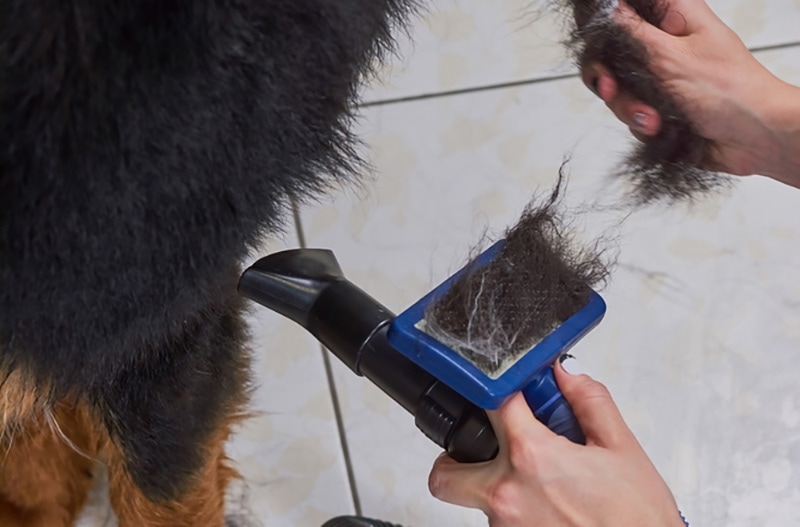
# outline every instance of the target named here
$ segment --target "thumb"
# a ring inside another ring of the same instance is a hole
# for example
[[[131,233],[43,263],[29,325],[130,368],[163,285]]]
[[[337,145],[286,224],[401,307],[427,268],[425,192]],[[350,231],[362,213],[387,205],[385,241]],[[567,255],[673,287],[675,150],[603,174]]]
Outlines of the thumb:
[[[471,464],[459,463],[446,454],[441,454],[435,462],[428,479],[429,491],[434,497],[444,502],[464,507],[484,510],[488,501],[483,490],[491,476],[491,470],[492,462],[477,463]]]
[[[636,441],[633,435],[629,429],[606,387],[576,369],[577,361],[569,355],[566,360],[558,362],[554,370],[556,380],[562,393],[570,405],[585,434],[588,445],[596,445],[607,448],[615,448],[628,445],[632,441]]]

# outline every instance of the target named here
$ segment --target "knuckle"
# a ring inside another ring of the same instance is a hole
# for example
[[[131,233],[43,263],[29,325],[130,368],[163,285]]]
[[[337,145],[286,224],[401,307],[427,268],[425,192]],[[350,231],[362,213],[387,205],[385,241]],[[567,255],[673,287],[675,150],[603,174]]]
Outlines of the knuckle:
[[[516,484],[509,478],[502,478],[497,481],[488,489],[487,496],[487,501],[488,515],[494,522],[498,522],[502,524],[517,524],[521,517],[521,505],[524,501],[521,496]]]
[[[582,399],[606,399],[611,400],[611,395],[607,387],[603,384],[587,376],[583,376],[575,381],[568,389],[571,393],[571,395]]]
[[[607,387],[604,384],[589,378],[584,379],[584,384],[583,388],[587,396],[597,398],[606,398],[611,399],[611,394]]]
[[[590,379],[586,379],[585,383],[582,387],[582,393],[584,398],[589,399],[607,400],[611,402],[612,397],[607,387],[603,384]]]
[[[513,470],[529,473],[537,470],[538,458],[537,452],[540,446],[528,438],[522,437],[513,437],[508,439],[508,457],[509,463]]]

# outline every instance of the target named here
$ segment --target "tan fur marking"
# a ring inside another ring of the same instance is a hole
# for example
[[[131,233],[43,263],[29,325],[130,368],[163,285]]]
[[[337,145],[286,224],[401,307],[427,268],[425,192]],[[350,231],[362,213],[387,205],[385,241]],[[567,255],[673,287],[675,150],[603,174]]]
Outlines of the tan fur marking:
[[[15,432],[22,428],[27,421],[44,412],[47,402],[43,395],[47,390],[37,390],[33,381],[25,377],[21,370],[16,370],[10,373],[6,373],[0,369],[0,448],[13,441]]]
[[[191,490],[179,499],[169,503],[154,503],[146,499],[135,485],[124,468],[124,459],[121,452],[111,445],[109,453],[109,469],[111,501],[118,518],[120,527],[223,527],[225,491],[230,481],[238,476],[235,470],[229,466],[224,450],[225,443],[230,434],[231,423],[224,423],[205,448],[207,462],[196,478]]]
[[[154,503],[143,496],[126,471],[124,455],[112,441],[105,427],[93,419],[89,408],[84,403],[72,400],[51,404],[20,373],[14,371],[0,386],[0,527],[71,527],[83,506],[92,485],[92,470],[95,460],[106,462],[109,470],[111,502],[118,517],[120,527],[224,527],[224,493],[230,481],[239,476],[229,463],[223,448],[233,425],[242,419],[244,415],[235,415],[223,424],[205,447],[206,463],[196,477],[192,488],[179,499],[169,503]]]
[[[92,482],[92,455],[96,453],[96,434],[87,409],[83,407],[58,404],[51,410],[48,418],[44,413],[24,413],[24,425],[19,429],[5,449],[0,449],[0,524],[4,527],[71,527],[83,506]],[[56,422],[61,432],[70,439],[72,446],[65,443],[60,434],[54,431],[48,420]],[[18,399],[29,401],[35,397],[29,396]]]

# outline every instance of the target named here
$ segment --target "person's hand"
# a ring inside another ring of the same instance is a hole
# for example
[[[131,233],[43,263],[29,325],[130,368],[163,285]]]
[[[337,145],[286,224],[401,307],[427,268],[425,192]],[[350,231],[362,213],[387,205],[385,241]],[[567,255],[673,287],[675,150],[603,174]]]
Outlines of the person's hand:
[[[535,418],[522,395],[518,394],[499,410],[488,413],[500,443],[498,456],[492,461],[475,464],[459,464],[447,455],[439,456],[429,478],[430,493],[444,502],[481,510],[488,516],[491,527],[683,527],[675,501],[670,491],[627,426],[605,387],[585,375],[570,375],[558,364],[555,374],[558,383],[587,436],[587,445],[578,445],[552,432]]]
[[[702,167],[738,175],[764,174],[798,186],[796,130],[800,130],[800,89],[781,81],[756,60],[737,35],[721,21],[703,0],[666,0],[668,11],[660,29],[644,21],[622,0],[616,14],[616,21],[628,29],[648,49],[651,70],[663,83],[664,87],[677,101],[700,135],[714,142],[717,148],[713,166]],[[616,81],[602,64],[587,64],[582,71],[583,80],[633,132],[641,141],[658,133],[662,120],[656,110],[620,91]]]

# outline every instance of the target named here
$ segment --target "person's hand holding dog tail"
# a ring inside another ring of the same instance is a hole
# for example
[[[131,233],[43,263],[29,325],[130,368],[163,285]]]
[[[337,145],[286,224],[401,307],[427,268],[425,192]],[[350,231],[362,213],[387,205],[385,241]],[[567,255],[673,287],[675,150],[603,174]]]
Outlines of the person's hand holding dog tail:
[[[577,445],[555,434],[535,418],[522,395],[518,394],[500,409],[489,414],[500,444],[499,454],[493,461],[475,464],[461,464],[444,454],[436,460],[429,481],[430,491],[436,497],[448,503],[482,510],[488,517],[491,527],[585,527],[589,526],[628,527],[684,527],[673,496],[626,424],[606,388],[586,375],[572,375],[560,364],[555,367],[556,378],[563,394],[569,402],[587,437],[587,445]],[[575,373],[576,360],[568,358],[566,366]]]
[[[714,142],[717,148],[713,166],[701,167],[738,175],[763,174],[800,188],[800,89],[782,81],[761,65],[737,35],[723,23],[703,0],[664,0],[667,11],[660,28],[651,25],[639,17],[629,5],[621,0],[615,19],[646,46],[649,55],[651,71],[662,81],[666,90],[674,96],[700,135]],[[616,80],[602,64],[585,64],[582,73],[583,80],[607,105],[620,120],[629,126],[636,137],[645,141],[659,132],[661,117],[655,109],[619,90]]]

